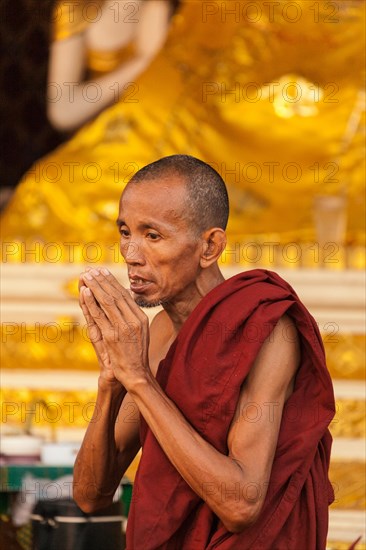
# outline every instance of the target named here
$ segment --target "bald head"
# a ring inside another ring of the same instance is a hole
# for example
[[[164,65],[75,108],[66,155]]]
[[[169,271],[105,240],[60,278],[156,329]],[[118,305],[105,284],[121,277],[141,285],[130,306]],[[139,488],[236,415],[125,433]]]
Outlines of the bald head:
[[[160,180],[169,181],[169,176],[178,176],[185,185],[186,193],[185,207],[187,220],[194,233],[198,235],[210,228],[217,227],[226,230],[229,212],[229,205],[228,196],[225,184],[220,175],[210,166],[204,162],[194,157],[186,155],[172,155],[156,161],[142,168],[133,176],[128,185],[135,185]],[[166,199],[169,200],[169,194]]]

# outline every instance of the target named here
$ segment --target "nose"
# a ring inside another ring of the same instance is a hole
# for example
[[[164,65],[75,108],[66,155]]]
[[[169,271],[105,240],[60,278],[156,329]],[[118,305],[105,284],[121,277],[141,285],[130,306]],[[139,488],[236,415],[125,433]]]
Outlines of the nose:
[[[130,241],[122,245],[121,246],[121,253],[125,260],[127,264],[134,265],[138,264],[141,265],[145,263],[144,257],[142,252],[142,248],[134,241]]]

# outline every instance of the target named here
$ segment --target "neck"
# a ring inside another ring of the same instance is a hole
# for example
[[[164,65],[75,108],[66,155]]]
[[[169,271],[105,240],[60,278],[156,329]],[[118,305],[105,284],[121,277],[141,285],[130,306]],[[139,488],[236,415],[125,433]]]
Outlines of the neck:
[[[188,317],[205,295],[209,293],[214,288],[220,284],[225,280],[217,264],[205,270],[203,270],[192,286],[187,289],[183,296],[179,296],[172,301],[166,302],[163,306],[165,310],[172,322],[174,328],[174,332],[177,334]]]

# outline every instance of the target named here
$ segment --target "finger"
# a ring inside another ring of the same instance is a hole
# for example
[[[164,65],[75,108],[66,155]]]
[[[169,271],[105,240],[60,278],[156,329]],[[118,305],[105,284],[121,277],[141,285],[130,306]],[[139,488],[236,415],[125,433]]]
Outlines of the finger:
[[[100,332],[99,328],[96,323],[91,314],[85,301],[85,299],[84,294],[87,289],[85,286],[81,288],[81,292],[80,305],[81,308],[87,324],[88,330],[93,329],[95,332],[95,328],[96,329]]]
[[[134,302],[131,297],[118,281],[112,276],[110,281],[108,275],[93,269],[86,274],[85,278],[93,294],[95,300],[97,300],[104,313],[108,319],[110,324],[108,329],[101,328],[103,339],[107,339],[113,330],[113,338],[120,337],[122,340],[130,343],[139,341],[142,335],[148,332],[149,321],[147,317]],[[134,312],[126,303],[126,297],[127,294],[136,308]]]
[[[87,322],[91,324],[94,323],[93,319],[90,313],[86,303],[85,300],[85,292],[87,289],[87,287],[83,286],[80,288],[80,292],[79,303],[85,318],[86,318]]]
[[[88,288],[84,286],[81,287],[80,300],[80,304],[83,314],[85,318],[88,332],[88,336],[90,341],[93,345],[97,354],[99,360],[101,358],[100,353],[104,350],[98,346],[103,340],[102,332],[94,320],[92,316],[89,311],[88,307],[84,299],[84,293]]]
[[[97,302],[90,288],[85,287],[82,291],[83,297],[82,308],[84,313],[85,309],[86,318],[87,322],[90,322],[96,324],[102,332],[110,326],[109,320],[105,313]]]
[[[81,287],[84,286],[85,286],[84,277],[92,268],[90,266],[86,266],[85,269],[85,271],[80,274],[79,279],[78,288],[80,292]]]
[[[98,269],[94,268],[83,274],[86,282],[93,280],[93,278],[101,284],[105,281],[104,287],[108,287],[110,294],[117,298],[122,295],[126,298],[130,297],[128,290],[124,288],[110,272],[110,271],[105,268]]]
[[[79,294],[80,292],[82,287],[86,285],[85,284],[83,278],[83,274],[80,274],[79,279],[78,286]]]
[[[132,321],[136,320],[136,315],[131,310],[131,308],[127,302],[128,292],[113,276],[109,277],[103,274],[98,269],[93,269],[89,272],[84,274],[83,278],[87,287],[91,289],[95,299],[102,308],[104,312],[111,322],[115,322],[119,323],[122,319],[126,321]]]
[[[90,312],[92,316],[99,315],[101,311],[110,324],[115,325],[124,322],[124,317],[117,305],[117,298],[114,291],[105,291],[100,285],[97,279],[91,276],[88,277],[86,277],[87,288],[91,292],[91,296],[93,300],[87,301],[87,297],[90,296],[87,290],[83,291],[84,297],[90,307]]]
[[[122,286],[107,268],[102,268],[95,271],[95,275],[102,289],[113,295],[122,314],[131,321],[136,317],[141,321],[145,321],[146,315],[136,303],[129,290]],[[94,269],[89,273],[94,276]],[[127,306],[132,314],[132,316],[126,307]]]
[[[85,291],[87,287],[83,284],[82,284],[79,289],[79,302],[80,308],[81,308],[84,315],[84,317],[90,316],[89,310],[88,310],[85,302],[84,291]]]
[[[107,296],[108,301],[110,301],[109,308],[103,311],[103,304],[99,305],[90,288],[86,288],[82,291],[85,299],[85,309],[87,310],[93,321],[93,326],[98,328],[100,336],[100,340],[106,341],[107,343],[111,341],[115,342],[119,338],[130,342],[133,341],[138,341],[135,335],[136,327],[136,323],[128,323],[122,316],[114,301],[114,298],[108,295]],[[95,344],[96,340],[94,332],[93,343]],[[115,307],[113,311],[112,305]]]

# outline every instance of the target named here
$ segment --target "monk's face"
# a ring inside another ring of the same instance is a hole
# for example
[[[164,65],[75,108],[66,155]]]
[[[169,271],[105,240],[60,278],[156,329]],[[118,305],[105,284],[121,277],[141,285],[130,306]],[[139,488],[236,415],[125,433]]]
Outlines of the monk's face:
[[[189,301],[194,293],[195,283],[200,272],[200,255],[202,248],[202,243],[190,226],[186,202],[186,188],[180,177],[175,174],[158,180],[149,180],[138,183],[129,183],[121,197],[118,223],[121,236],[121,252],[127,264],[131,288],[138,304],[144,307],[149,307],[177,301]]]

